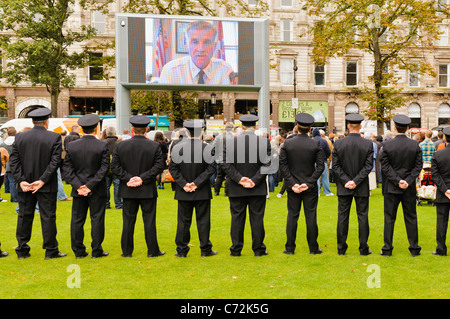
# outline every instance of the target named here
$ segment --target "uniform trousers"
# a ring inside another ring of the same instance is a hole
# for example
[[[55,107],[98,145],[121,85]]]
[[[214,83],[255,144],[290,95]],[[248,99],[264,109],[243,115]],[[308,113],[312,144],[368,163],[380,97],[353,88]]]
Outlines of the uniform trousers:
[[[134,232],[137,215],[140,206],[141,207],[144,227],[145,240],[147,245],[148,250],[147,254],[157,255],[160,252],[157,240],[156,225],[156,216],[157,198],[151,198],[142,199],[136,198],[123,198],[123,226],[121,244],[123,255],[131,256],[134,249]]]
[[[190,228],[192,221],[193,212],[195,207],[196,221],[200,245],[200,249],[202,253],[206,253],[211,252],[212,244],[210,241],[210,199],[206,200],[190,201],[178,200],[178,214],[177,229],[175,241],[177,246],[176,251],[181,255],[186,255],[190,249],[188,245],[190,241]]]
[[[231,255],[240,255],[243,248],[244,240],[244,232],[246,217],[247,206],[248,207],[252,238],[252,249],[255,254],[260,254],[266,251],[266,247],[263,242],[265,235],[264,223],[263,223],[266,201],[266,195],[260,196],[229,197],[231,216],[231,229],[230,233],[232,242],[232,246],[230,248]]]
[[[226,175],[223,169],[221,164],[218,165],[217,175],[215,179],[214,186],[214,190],[215,194],[219,194],[220,193],[220,189],[222,186],[223,181],[225,180],[225,195],[227,195],[228,191],[228,179],[226,179]]]
[[[303,192],[299,194],[289,191],[287,195],[287,206],[288,210],[286,230],[287,240],[285,245],[286,251],[294,252],[296,245],[296,240],[298,221],[302,204],[303,202],[306,226],[306,236],[310,252],[317,252],[318,248],[318,244],[317,240],[318,236],[317,213],[318,193],[315,191]]]
[[[446,236],[448,226],[450,203],[435,203],[436,207],[437,216],[436,237],[437,244],[436,253],[443,255],[447,255]]]
[[[394,194],[384,193],[384,245],[382,248],[382,255],[392,255],[393,245],[393,240],[394,228],[398,207],[401,202],[404,218],[408,240],[410,245],[409,250],[412,255],[419,255],[421,248],[418,244],[418,229],[417,224],[416,201],[416,193],[415,188],[411,188],[411,189],[402,194]]]
[[[361,255],[367,255],[369,251],[369,247],[367,243],[369,235],[368,209],[369,207],[369,197],[356,196],[350,195],[346,195],[342,196],[338,196],[338,212],[337,235],[337,248],[339,254],[345,254],[348,247],[347,243],[349,220],[349,216],[353,198],[355,199],[359,230],[359,244],[360,242],[359,250]]]
[[[32,228],[35,213],[36,203],[38,203],[39,207],[40,216],[43,240],[43,244],[42,248],[46,250],[45,255],[47,257],[53,257],[59,252],[58,247],[58,243],[56,237],[57,233],[56,220],[56,212],[57,192],[51,192],[47,193],[43,192],[38,192],[34,194],[31,192],[18,192],[18,202],[19,206],[17,223],[16,236],[18,243],[16,250],[18,257],[23,257],[29,254],[30,248],[28,244],[31,238]]]
[[[101,197],[94,193],[90,196],[82,197],[74,197],[72,207],[71,232],[71,243],[72,249],[77,257],[82,256],[86,249],[85,245],[83,244],[84,236],[84,226],[87,216],[88,209],[90,210],[91,226],[91,236],[92,240],[91,244],[92,250],[92,257],[99,257],[103,254],[102,243],[104,239],[105,227],[105,217],[106,197]]]

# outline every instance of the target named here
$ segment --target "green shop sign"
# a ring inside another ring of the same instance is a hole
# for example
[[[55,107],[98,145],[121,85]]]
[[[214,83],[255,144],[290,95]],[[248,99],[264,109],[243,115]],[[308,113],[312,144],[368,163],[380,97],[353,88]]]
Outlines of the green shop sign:
[[[315,122],[326,122],[328,119],[328,101],[300,101],[299,99],[298,104],[297,113],[306,113],[310,114],[315,118]],[[279,103],[279,122],[295,122],[295,110],[292,106],[292,100],[280,100]]]

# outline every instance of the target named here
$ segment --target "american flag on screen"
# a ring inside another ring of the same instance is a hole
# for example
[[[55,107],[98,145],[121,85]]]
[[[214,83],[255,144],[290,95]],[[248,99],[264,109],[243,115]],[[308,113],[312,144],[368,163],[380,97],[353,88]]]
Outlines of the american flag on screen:
[[[214,56],[214,57],[219,59],[226,60],[225,55],[224,42],[223,33],[223,29],[222,22],[220,21],[218,21],[216,25],[217,31],[216,50]]]
[[[167,39],[163,31],[162,25],[162,21],[160,20],[159,19],[158,25],[158,29],[156,45],[156,69],[154,73],[154,76],[160,76],[161,71],[163,67],[166,63],[166,51],[168,46],[167,43]]]

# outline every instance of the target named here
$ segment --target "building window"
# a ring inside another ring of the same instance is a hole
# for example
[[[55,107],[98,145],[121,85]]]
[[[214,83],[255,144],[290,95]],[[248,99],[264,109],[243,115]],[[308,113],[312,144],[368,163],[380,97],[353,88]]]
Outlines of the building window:
[[[293,0],[281,0],[281,7],[292,7],[293,5]]]
[[[280,59],[280,79],[281,85],[293,85],[294,75],[293,66],[293,62],[294,60],[290,58],[284,58]]]
[[[415,127],[420,128],[421,126],[421,108],[419,104],[415,103],[411,103],[408,108],[408,116],[410,117],[411,121],[410,127],[414,128]]]
[[[412,87],[418,87],[420,86],[419,75],[417,71],[411,71],[410,69],[409,74],[409,86]]]
[[[449,38],[448,27],[444,25],[441,25],[439,28],[440,32],[439,37],[439,45],[442,46],[448,46],[449,42]]]
[[[438,72],[439,87],[449,87],[448,64],[439,64],[439,74]]]
[[[324,86],[325,84],[325,65],[315,65],[314,68],[314,77],[315,85],[318,86]]]
[[[288,42],[292,41],[292,20],[281,20],[281,31],[282,41]]]
[[[103,70],[103,66],[97,66],[96,60],[102,57],[104,55],[101,53],[91,53],[90,61],[91,65],[90,67],[89,65],[89,81],[102,81]]]
[[[447,7],[448,3],[448,0],[437,0],[438,4],[438,11],[440,12],[444,11]]]
[[[347,104],[345,108],[345,113],[346,115],[351,114],[358,114],[359,112],[359,106],[358,104],[354,102],[351,102]],[[345,126],[346,128],[349,123],[346,119],[345,121]]]
[[[347,61],[346,66],[346,86],[357,86],[358,84],[358,68],[357,61]]]
[[[91,26],[95,28],[98,35],[99,34],[104,34],[106,30],[106,15],[99,11],[92,11],[91,14]]]
[[[96,113],[100,115],[115,115],[115,106],[113,98],[106,98],[84,97],[71,97],[69,103],[69,115],[82,115],[92,113]]]
[[[359,112],[359,107],[357,103],[351,102],[347,104],[345,110],[346,115],[351,114],[358,114]]]
[[[444,103],[440,105],[438,109],[438,124],[441,125],[446,124],[450,124],[450,105],[446,103]]]

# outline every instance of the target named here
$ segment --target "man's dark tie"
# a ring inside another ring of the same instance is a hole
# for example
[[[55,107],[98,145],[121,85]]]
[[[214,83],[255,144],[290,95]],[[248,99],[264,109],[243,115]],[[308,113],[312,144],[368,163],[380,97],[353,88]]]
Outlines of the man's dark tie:
[[[204,78],[204,74],[205,74],[203,70],[200,70],[198,74],[198,84],[205,84]]]

